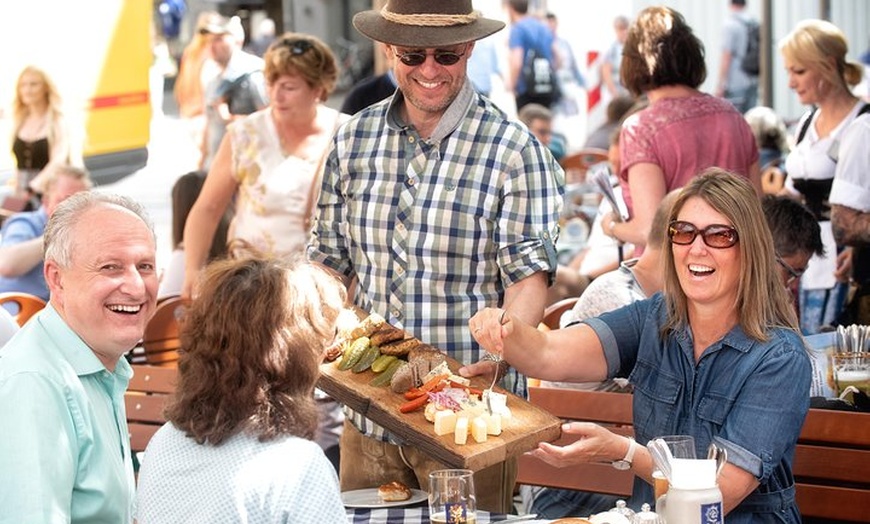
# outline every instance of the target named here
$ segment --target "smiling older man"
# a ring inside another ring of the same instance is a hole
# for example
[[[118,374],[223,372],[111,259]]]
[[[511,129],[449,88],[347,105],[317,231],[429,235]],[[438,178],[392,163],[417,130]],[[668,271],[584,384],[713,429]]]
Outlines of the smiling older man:
[[[65,200],[49,219],[45,235],[45,277],[52,295],[49,304],[0,351],[0,406],[4,429],[0,444],[0,523],[39,522],[43,523],[130,522],[134,484],[123,394],[133,372],[123,356],[141,339],[146,324],[154,312],[157,283],[155,268],[155,238],[152,226],[143,208],[127,198],[95,193],[79,193]]]

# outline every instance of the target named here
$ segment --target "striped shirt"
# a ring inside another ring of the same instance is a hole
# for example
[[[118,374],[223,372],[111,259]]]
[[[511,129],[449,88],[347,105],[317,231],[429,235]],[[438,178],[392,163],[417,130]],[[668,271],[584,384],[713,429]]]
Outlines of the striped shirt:
[[[354,296],[357,307],[383,315],[390,323],[439,348],[463,364],[478,361],[483,354],[466,324],[480,308],[501,306],[506,288],[538,272],[554,273],[556,266],[555,244],[563,192],[563,173],[553,157],[522,125],[508,120],[504,113],[474,92],[468,81],[427,140],[401,120],[399,109],[403,101],[401,92],[358,113],[338,131],[326,164],[314,234],[308,253],[308,258],[360,282]],[[511,370],[504,386],[522,397],[526,392],[524,378]]]

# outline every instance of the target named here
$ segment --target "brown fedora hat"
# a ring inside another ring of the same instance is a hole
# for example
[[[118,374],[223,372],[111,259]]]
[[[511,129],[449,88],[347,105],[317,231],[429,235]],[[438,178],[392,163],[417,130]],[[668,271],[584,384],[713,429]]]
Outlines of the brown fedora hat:
[[[483,18],[479,12],[473,9],[471,0],[389,0],[381,11],[369,10],[356,14],[353,19],[353,25],[359,32],[375,41],[406,47],[429,48],[454,45],[481,39],[502,29],[506,25],[500,21]]]

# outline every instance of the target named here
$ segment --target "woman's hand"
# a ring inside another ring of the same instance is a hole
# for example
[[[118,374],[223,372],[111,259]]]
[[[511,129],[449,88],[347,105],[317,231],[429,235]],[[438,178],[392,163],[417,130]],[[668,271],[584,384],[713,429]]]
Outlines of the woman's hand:
[[[602,217],[601,222],[600,220],[602,230],[605,235],[611,238],[616,238],[613,232],[613,228],[618,221],[618,216],[613,212],[606,212]]]
[[[485,308],[474,315],[469,321],[469,327],[475,340],[488,352],[498,355],[502,355],[504,348],[503,339],[508,336],[513,330],[512,316],[504,309],[498,308]]]
[[[624,458],[628,444],[626,437],[613,433],[597,424],[582,422],[563,423],[562,430],[563,435],[575,435],[580,439],[566,446],[558,446],[542,441],[535,450],[527,452],[532,456],[541,460],[555,467],[564,467],[587,463],[608,463]]]

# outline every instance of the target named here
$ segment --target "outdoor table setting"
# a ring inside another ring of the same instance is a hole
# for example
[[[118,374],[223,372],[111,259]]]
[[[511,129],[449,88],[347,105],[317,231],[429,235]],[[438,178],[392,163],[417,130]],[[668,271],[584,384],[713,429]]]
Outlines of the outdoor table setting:
[[[428,507],[424,502],[423,505],[400,507],[374,508],[347,508],[348,523],[353,524],[430,524]],[[503,522],[509,523],[514,522],[537,523],[550,521],[535,520],[535,515],[509,515],[476,510],[476,524],[483,524]]]

